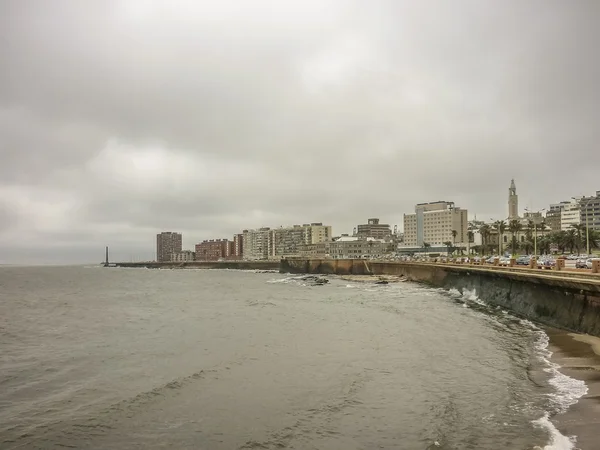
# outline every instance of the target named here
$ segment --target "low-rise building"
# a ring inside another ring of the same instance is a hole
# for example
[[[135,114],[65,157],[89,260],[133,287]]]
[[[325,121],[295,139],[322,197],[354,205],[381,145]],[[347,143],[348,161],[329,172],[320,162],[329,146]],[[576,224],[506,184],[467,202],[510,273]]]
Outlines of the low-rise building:
[[[360,238],[369,238],[369,237],[377,239],[391,239],[392,233],[391,228],[389,224],[379,224],[380,220],[377,218],[371,218],[367,220],[367,224],[361,224],[357,226],[357,230],[355,235]]]
[[[171,262],[187,262],[194,261],[195,259],[195,252],[194,252],[190,250],[183,250],[179,252],[175,252],[171,254]]]
[[[195,259],[198,261],[215,261],[221,259],[227,258],[231,252],[232,247],[229,243],[228,239],[213,239],[204,241],[195,245]]]

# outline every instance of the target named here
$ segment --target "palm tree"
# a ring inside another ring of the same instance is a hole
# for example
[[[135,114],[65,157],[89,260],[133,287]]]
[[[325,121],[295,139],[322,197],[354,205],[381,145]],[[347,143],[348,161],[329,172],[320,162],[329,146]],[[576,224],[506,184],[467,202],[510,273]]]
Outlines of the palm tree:
[[[480,226],[479,231],[481,235],[482,239],[482,245],[481,247],[482,251],[482,257],[486,250],[487,241],[490,235],[490,227],[488,224],[484,224]]]
[[[443,242],[443,243],[447,248],[447,252],[449,256],[453,251],[453,249],[451,253],[452,243],[453,242],[447,241]]]
[[[494,223],[494,228],[498,231],[499,239],[499,256],[502,252],[502,248],[503,248],[502,242],[503,236],[506,230],[506,224],[503,220],[499,220],[495,222]]]
[[[526,234],[527,239],[531,240],[533,236],[534,230],[536,229],[536,225],[533,220],[528,220]]]
[[[516,248],[517,244],[516,235],[518,232],[522,230],[522,225],[519,220],[511,220],[509,224],[509,230],[512,234],[512,254],[514,255],[516,252]]]
[[[552,240],[551,236],[547,235],[539,238],[537,241],[538,250],[540,254],[546,254],[550,252],[550,248],[551,246]]]
[[[588,239],[589,237],[589,247],[591,251],[591,249],[600,248],[600,232],[597,230],[592,229],[588,229],[587,231],[587,235],[585,241],[586,249],[587,247]]]
[[[520,247],[524,250],[525,254],[529,255],[534,246],[534,244],[530,239],[526,239],[526,240],[520,243]]]
[[[576,239],[575,245],[576,249],[578,255],[580,253],[580,249],[583,243],[582,235],[586,232],[586,228],[585,224],[572,224],[571,226],[574,231],[575,229]]]
[[[452,243],[454,247],[455,244],[455,240],[458,234],[457,230],[454,230],[454,228],[451,232],[453,240]]]
[[[468,240],[469,249],[468,250],[468,254],[472,253],[471,252],[470,244],[474,242],[474,232],[471,230],[469,230],[467,234]]]

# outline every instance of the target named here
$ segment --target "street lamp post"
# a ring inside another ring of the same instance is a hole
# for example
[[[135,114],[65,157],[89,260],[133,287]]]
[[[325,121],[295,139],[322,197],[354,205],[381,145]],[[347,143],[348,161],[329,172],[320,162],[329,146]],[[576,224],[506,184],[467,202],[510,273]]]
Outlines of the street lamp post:
[[[503,233],[501,233],[499,226],[499,222],[503,222],[506,220],[510,220],[510,217],[508,218],[496,221],[492,218],[490,218],[490,219],[493,223],[497,225],[498,237],[498,257],[500,257],[502,252],[502,238]]]
[[[534,257],[537,258],[537,230],[538,224],[533,219],[534,227]],[[532,210],[532,214],[533,213],[537,214],[542,212],[545,211],[545,208],[541,208],[543,209],[533,212]],[[526,212],[530,212],[527,208],[525,210]]]
[[[590,248],[589,235],[588,216],[588,212],[586,209],[585,213],[585,217],[586,237],[586,249],[587,255],[590,255]],[[584,204],[587,209],[587,204],[593,199],[587,199]],[[585,198],[581,200],[583,200],[586,198],[584,197]]]

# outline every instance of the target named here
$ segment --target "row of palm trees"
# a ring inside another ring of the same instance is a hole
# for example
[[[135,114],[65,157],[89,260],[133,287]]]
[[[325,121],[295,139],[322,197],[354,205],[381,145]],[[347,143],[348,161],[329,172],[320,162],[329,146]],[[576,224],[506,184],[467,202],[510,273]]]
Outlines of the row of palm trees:
[[[539,231],[546,234],[537,237],[537,241],[538,253],[543,254],[550,253],[551,248],[554,244],[562,252],[568,251],[572,253],[575,251],[579,254],[581,249],[586,249],[588,246],[587,241],[589,235],[589,248],[592,249],[600,248],[600,233],[595,230],[586,230],[585,224],[575,224],[571,226],[571,229],[546,233],[547,227],[544,222],[537,224],[530,219],[525,227],[525,238],[522,242],[518,242],[517,235],[524,230],[523,224],[518,220],[512,220],[507,223],[503,220],[499,220],[490,225],[486,224],[481,225],[479,229],[482,239],[482,246],[473,246],[473,250],[479,251],[483,254],[491,250],[491,245],[489,240],[494,230],[498,235],[499,243],[499,249],[502,249],[503,238],[507,230],[511,235],[511,245],[512,253],[516,255],[518,248],[528,254],[534,249],[535,241],[534,235]]]

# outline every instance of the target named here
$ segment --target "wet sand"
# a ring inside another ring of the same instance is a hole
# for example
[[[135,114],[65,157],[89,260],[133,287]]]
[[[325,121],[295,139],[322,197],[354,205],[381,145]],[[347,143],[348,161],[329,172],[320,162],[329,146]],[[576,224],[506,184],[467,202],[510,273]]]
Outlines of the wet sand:
[[[545,330],[550,339],[549,350],[553,352],[551,361],[561,366],[559,370],[567,376],[584,381],[588,388],[587,394],[583,397],[565,413],[552,418],[561,433],[568,436],[577,435],[576,448],[583,450],[596,450],[600,448],[600,338],[550,328]]]

